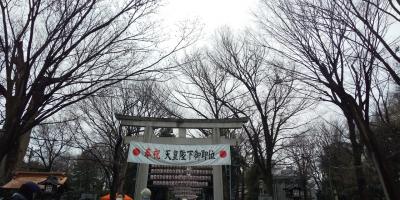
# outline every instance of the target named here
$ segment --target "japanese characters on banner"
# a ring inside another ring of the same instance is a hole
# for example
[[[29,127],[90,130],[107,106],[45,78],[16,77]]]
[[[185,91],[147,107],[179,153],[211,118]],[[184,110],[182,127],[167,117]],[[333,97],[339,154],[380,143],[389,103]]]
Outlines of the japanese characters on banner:
[[[151,164],[162,165],[174,165],[191,166],[214,165],[230,165],[231,163],[230,148],[229,144],[203,145],[180,145],[158,144],[138,142],[131,142],[128,157],[128,162]]]

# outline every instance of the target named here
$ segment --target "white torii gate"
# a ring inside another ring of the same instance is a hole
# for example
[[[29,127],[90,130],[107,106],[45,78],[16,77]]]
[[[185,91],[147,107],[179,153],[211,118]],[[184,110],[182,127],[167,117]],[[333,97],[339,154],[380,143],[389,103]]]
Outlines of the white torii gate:
[[[209,144],[226,144],[235,145],[238,143],[236,139],[228,139],[220,136],[220,129],[237,129],[242,128],[243,124],[247,122],[249,118],[221,119],[182,119],[160,118],[139,117],[115,114],[116,118],[120,121],[121,126],[128,126],[145,127],[144,135],[135,137],[126,137],[124,142],[129,144],[130,141],[137,141],[149,143],[168,144],[194,145]],[[147,187],[149,164],[139,164],[139,168],[137,174],[134,199],[141,200],[140,191]],[[213,166],[213,192],[214,200],[223,200],[223,187],[222,166]],[[186,138],[186,129],[213,129],[213,133],[211,138]],[[174,137],[152,137],[154,136],[153,132],[154,128],[178,128],[178,138]]]

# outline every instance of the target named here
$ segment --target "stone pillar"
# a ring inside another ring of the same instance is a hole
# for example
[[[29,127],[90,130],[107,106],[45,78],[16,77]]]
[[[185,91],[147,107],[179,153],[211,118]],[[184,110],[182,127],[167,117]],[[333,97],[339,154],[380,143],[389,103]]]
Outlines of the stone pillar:
[[[219,166],[213,166],[213,192],[214,200],[223,200],[223,187],[222,170],[222,166],[218,165]],[[218,128],[214,128],[212,138],[213,144],[219,144],[221,139],[220,138],[220,129]]]
[[[186,138],[186,129],[182,128],[179,128],[178,131],[178,137],[181,138]]]
[[[138,199],[138,200],[142,199],[141,194],[140,192],[144,189],[147,188],[148,175],[149,169],[149,165],[147,164],[139,164],[136,176],[135,191],[134,199]],[[145,127],[144,136],[144,142],[147,143],[151,141],[151,138],[153,134],[153,128],[149,126],[147,126]]]

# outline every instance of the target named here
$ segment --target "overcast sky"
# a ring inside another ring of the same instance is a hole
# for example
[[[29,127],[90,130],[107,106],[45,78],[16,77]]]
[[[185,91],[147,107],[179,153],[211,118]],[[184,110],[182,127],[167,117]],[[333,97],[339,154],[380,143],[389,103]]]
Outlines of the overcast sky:
[[[242,29],[252,22],[253,18],[251,12],[255,10],[259,1],[260,0],[166,0],[163,7],[160,9],[160,13],[166,24],[172,25],[183,21],[190,20],[190,21],[197,20],[203,25],[203,36],[207,37],[211,34],[218,28],[222,26],[229,26],[234,30],[238,30]]]
[[[254,18],[252,12],[256,11],[261,0],[166,0],[162,3],[163,5],[159,11],[160,16],[165,26],[172,26],[187,21],[193,21],[197,20],[202,25],[203,29],[201,37],[202,41],[196,42],[199,44],[209,41],[210,37],[219,27],[226,26],[230,27],[234,31],[239,31],[244,29],[254,23]],[[340,112],[338,112],[337,108],[328,104],[321,104],[325,106],[318,106],[317,111],[310,115],[308,113],[306,119],[312,119],[316,117],[316,115],[323,118],[328,119],[333,115],[337,117]]]

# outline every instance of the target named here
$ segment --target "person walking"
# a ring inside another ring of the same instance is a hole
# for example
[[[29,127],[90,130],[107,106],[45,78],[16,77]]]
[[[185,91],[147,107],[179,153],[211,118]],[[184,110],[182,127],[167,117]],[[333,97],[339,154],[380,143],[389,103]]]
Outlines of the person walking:
[[[11,200],[34,200],[37,194],[39,194],[41,190],[39,186],[35,183],[31,182],[27,182],[22,185],[21,186],[18,191],[12,195]]]

